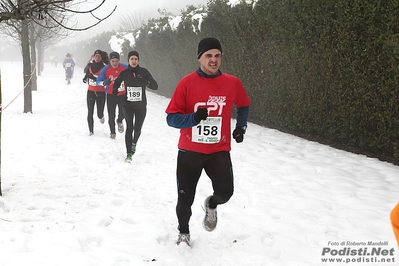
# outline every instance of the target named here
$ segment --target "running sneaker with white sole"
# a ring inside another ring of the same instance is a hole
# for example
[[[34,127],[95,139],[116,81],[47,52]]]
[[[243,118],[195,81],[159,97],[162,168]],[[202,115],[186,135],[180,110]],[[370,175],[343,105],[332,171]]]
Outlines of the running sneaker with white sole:
[[[205,200],[204,202],[204,206],[205,216],[203,221],[203,225],[204,229],[208,231],[212,231],[216,228],[217,222],[217,209],[215,208],[213,209],[209,207],[209,201],[212,196],[208,196]]]
[[[123,133],[124,132],[124,128],[123,123],[118,123],[118,129],[119,133]]]
[[[178,246],[181,243],[186,243],[189,247],[190,245],[190,234],[179,233],[177,242],[176,243]]]

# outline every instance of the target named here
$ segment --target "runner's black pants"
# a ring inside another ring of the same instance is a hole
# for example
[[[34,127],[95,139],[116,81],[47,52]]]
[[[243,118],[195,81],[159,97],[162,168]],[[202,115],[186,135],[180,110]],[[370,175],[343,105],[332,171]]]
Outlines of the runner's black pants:
[[[189,233],[189,221],[192,214],[191,207],[194,201],[197,185],[203,169],[211,180],[213,189],[213,194],[210,201],[210,206],[213,208],[220,204],[226,203],[233,195],[234,187],[233,173],[230,152],[219,152],[212,154],[204,154],[195,152],[179,150],[177,160],[177,180],[178,200],[176,210],[179,226],[179,231],[182,233]]]
[[[141,130],[146,116],[146,112],[147,112],[146,108],[135,108],[129,105],[130,104],[126,104],[124,105],[123,106],[123,113],[125,117],[125,121],[127,126],[126,128],[125,137],[125,142],[127,153],[132,153],[132,143],[137,144],[137,142],[141,134]],[[133,133],[134,131],[134,135],[133,137]]]
[[[106,98],[105,92],[96,92],[88,90],[87,93],[87,100],[88,114],[87,119],[88,123],[89,131],[94,133],[94,121],[93,117],[94,113],[94,109],[95,103],[97,106],[97,117],[100,119],[104,117],[104,110],[105,106]]]
[[[120,96],[116,96],[111,94],[107,94],[107,101],[108,119],[109,117],[108,122],[110,129],[111,134],[115,134],[116,133],[115,128],[116,108],[118,105],[118,116],[117,121],[118,123],[122,123],[122,121],[124,118],[122,107],[122,103],[124,95]]]

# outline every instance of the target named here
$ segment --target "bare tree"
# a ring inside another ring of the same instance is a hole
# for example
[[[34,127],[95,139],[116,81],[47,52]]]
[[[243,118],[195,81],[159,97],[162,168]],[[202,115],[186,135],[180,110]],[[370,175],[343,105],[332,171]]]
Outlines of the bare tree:
[[[30,40],[31,40],[31,45],[35,48],[34,50],[32,46],[32,65],[36,64],[37,75],[40,76],[44,68],[44,53],[45,49],[54,44],[58,43],[62,40],[70,35],[71,31],[62,27],[55,25],[52,27],[42,27],[35,23],[31,23],[30,27],[32,32]],[[68,15],[64,13],[59,15]],[[37,55],[33,53],[37,51]]]
[[[139,29],[145,22],[148,19],[146,15],[140,12],[134,12],[136,13],[132,14],[122,17],[119,22],[120,22],[120,26],[121,30],[127,31],[131,31],[137,29]]]
[[[106,0],[102,0],[100,4],[89,10],[79,11],[78,5],[86,1],[62,0],[2,0],[0,3],[0,25],[4,22],[12,20],[21,22],[20,39],[23,62],[24,92],[24,113],[32,112],[32,88],[31,84],[32,76],[31,58],[29,40],[29,24],[32,23],[49,30],[58,27],[73,31],[83,31],[91,28],[97,25],[112,15],[116,9],[116,7],[106,16],[102,18],[97,17],[93,12],[100,8],[104,4]],[[96,22],[84,28],[77,28],[73,26],[67,26],[67,14],[88,14],[95,18]],[[1,172],[0,175],[0,196],[2,195],[1,188]],[[1,105],[1,86],[0,88],[0,107]],[[1,122],[2,109],[0,112],[0,124]],[[1,75],[0,77],[0,85],[1,83]],[[1,144],[1,135],[0,142]],[[0,165],[1,167],[1,158]]]
[[[81,31],[89,29],[97,25],[112,15],[116,9],[116,5],[114,8],[108,15],[102,18],[97,17],[93,12],[99,9],[107,0],[102,0],[102,2],[93,8],[88,10],[80,11],[78,9],[79,5],[85,2],[84,0],[80,1],[68,0],[3,0],[0,4],[0,23],[11,19],[20,20],[30,19],[37,24],[44,27],[48,27],[44,19],[48,17],[50,20],[59,26],[74,31]],[[58,17],[53,14],[62,14],[60,13],[77,14],[89,14],[98,21],[89,26],[79,29],[66,26],[65,16]]]
[[[1,86],[1,81],[0,84],[0,126],[1,124],[1,119],[2,103],[1,105],[2,101]],[[0,173],[0,196],[2,196],[1,181],[1,170]],[[1,126],[0,128],[0,159],[1,157]],[[1,80],[1,68],[0,70],[0,82]],[[0,160],[0,171],[1,169],[1,158]]]
[[[29,23],[29,34],[31,50],[31,56],[33,72],[32,89],[33,91],[37,90],[36,81],[36,73],[39,77],[44,68],[44,51],[48,46],[56,43],[69,36],[71,31],[65,28],[61,27],[52,20],[47,17],[42,17],[42,26],[35,23]],[[2,22],[6,25],[1,30],[6,37],[5,40],[10,46],[20,46],[21,42],[21,37],[22,21],[13,19]],[[53,17],[59,18],[64,17],[63,20],[72,21],[73,14],[62,13],[56,14],[54,10],[49,10]],[[76,23],[71,25],[76,28]]]
[[[48,30],[60,27],[73,31],[79,31],[86,30],[95,26],[110,16],[115,11],[116,7],[104,18],[99,18],[92,13],[102,6],[106,0],[104,0],[97,6],[89,10],[81,11],[77,10],[83,1],[61,0],[7,0],[0,4],[0,22],[5,21],[20,21],[22,27],[14,27],[19,23],[11,23],[16,31],[21,33],[15,35],[20,37],[20,41],[22,49],[23,60],[24,90],[24,113],[32,112],[32,99],[31,95],[32,87],[32,73],[36,77],[35,73],[32,69],[31,62],[31,54],[29,50],[29,23],[34,23],[39,26]],[[79,29],[68,26],[67,25],[69,14],[90,14],[98,21],[87,27]],[[33,41],[36,37],[31,33],[31,45],[34,45]],[[33,70],[37,69],[33,67]]]

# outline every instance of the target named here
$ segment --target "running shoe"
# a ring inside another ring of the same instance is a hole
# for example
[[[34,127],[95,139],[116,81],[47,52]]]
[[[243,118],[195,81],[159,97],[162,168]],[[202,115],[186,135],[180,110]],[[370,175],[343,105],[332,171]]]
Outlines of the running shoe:
[[[124,132],[124,128],[123,123],[118,123],[118,129],[119,133],[123,133]]]
[[[131,163],[132,161],[132,154],[128,153],[126,158],[125,161],[127,163]]]
[[[203,225],[204,229],[208,231],[212,231],[216,228],[217,222],[217,209],[215,208],[213,209],[209,207],[209,201],[211,197],[212,196],[208,196],[205,200],[204,204],[205,216],[203,221]]]
[[[186,243],[189,247],[190,245],[190,234],[179,233],[181,234],[178,235],[178,239],[176,243],[178,246],[181,243]]]

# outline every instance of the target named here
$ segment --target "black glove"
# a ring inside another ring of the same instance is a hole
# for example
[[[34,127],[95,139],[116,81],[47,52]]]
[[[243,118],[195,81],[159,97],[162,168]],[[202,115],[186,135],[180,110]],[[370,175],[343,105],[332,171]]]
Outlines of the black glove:
[[[108,79],[104,81],[103,84],[104,86],[108,86],[109,85],[112,83],[111,79]]]
[[[95,82],[97,79],[97,78],[91,74],[90,73],[86,73],[86,74],[83,79],[83,83],[87,83],[88,82],[87,79],[89,79],[89,78],[94,80]]]
[[[195,121],[198,123],[202,120],[206,120],[207,116],[208,118],[208,113],[207,108],[201,107],[203,108],[197,108],[199,109],[195,112],[194,117]]]
[[[237,128],[233,131],[232,135],[236,142],[239,143],[243,142],[244,135],[245,133],[245,129],[241,127],[235,127]]]
[[[114,96],[117,96],[118,92],[118,88],[115,88],[114,86],[112,93]]]
[[[97,78],[91,74],[89,73],[90,74],[86,74],[86,77],[95,81],[97,80]]]

